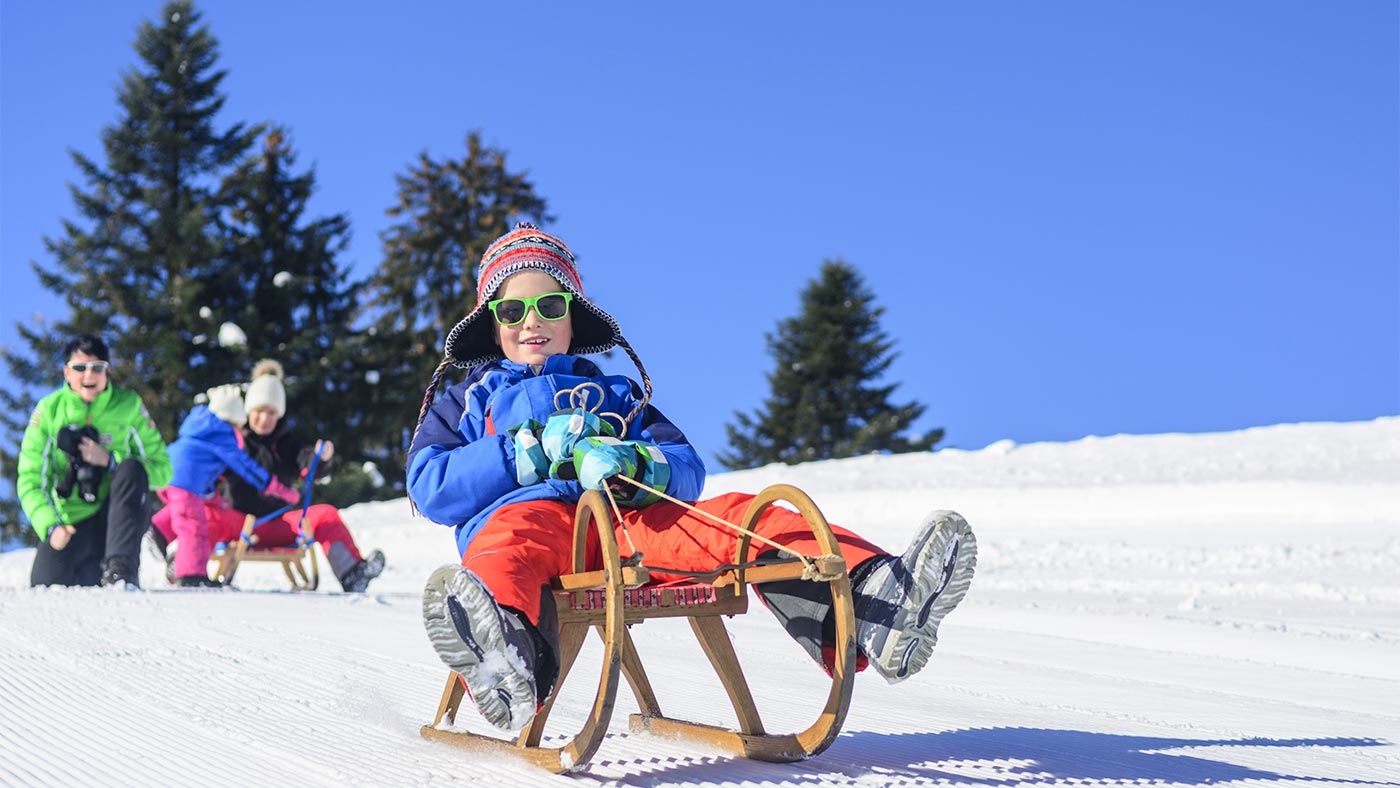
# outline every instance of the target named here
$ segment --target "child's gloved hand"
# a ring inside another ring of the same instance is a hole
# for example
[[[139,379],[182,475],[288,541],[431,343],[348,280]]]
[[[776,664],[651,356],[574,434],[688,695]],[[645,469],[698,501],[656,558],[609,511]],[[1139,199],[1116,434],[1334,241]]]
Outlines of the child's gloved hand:
[[[539,483],[550,475],[550,462],[539,439],[539,434],[544,428],[533,419],[507,431],[513,446],[515,457],[515,473],[518,485],[527,486]]]
[[[633,446],[612,437],[586,437],[577,442],[574,452],[574,466],[578,481],[586,489],[601,490],[609,478],[619,475],[633,478],[637,472],[638,456]]]
[[[657,445],[644,441],[621,441],[605,436],[584,438],[575,448],[574,469],[581,485],[588,489],[601,489],[611,477],[620,475],[633,479],[652,489],[664,491],[670,480],[670,467],[665,455]],[[645,489],[623,483],[624,490],[623,503],[635,507],[642,507],[660,500],[659,496]]]
[[[227,384],[211,388],[206,393],[208,400],[208,409],[216,416],[222,420],[239,427],[247,421],[246,412],[242,393],[240,387],[234,384]]]
[[[544,426],[540,441],[545,455],[549,461],[548,475],[553,478],[571,478],[575,449],[579,441],[589,437],[616,435],[612,424],[596,414],[580,407],[569,410],[561,410],[550,417]]]
[[[291,488],[280,482],[277,478],[273,477],[269,482],[262,492],[266,495],[279,498],[289,503],[295,503],[299,498],[299,494]]]

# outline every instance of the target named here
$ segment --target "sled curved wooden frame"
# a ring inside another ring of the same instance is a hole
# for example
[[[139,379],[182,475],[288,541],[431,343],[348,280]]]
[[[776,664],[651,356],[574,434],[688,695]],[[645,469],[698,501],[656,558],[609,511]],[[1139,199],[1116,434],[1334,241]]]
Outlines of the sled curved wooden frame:
[[[423,738],[451,743],[467,749],[513,752],[554,773],[574,772],[593,758],[606,733],[614,708],[620,675],[626,678],[641,710],[629,718],[631,729],[706,742],[752,759],[774,762],[797,762],[824,751],[836,739],[848,711],[852,692],[856,654],[853,600],[848,576],[838,543],[824,517],[806,494],[791,485],[773,485],[758,493],[745,515],[735,557],[736,569],[718,572],[709,583],[698,586],[647,586],[650,574],[641,566],[623,566],[605,499],[596,491],[587,492],[577,507],[574,535],[573,574],[558,577],[553,583],[560,624],[560,668],[553,695],[514,741],[439,726],[453,723],[466,693],[460,675],[450,671],[433,723],[420,728]],[[747,586],[752,583],[801,579],[804,565],[797,562],[745,568],[752,528],[769,505],[781,500],[793,504],[809,524],[827,557],[818,568],[828,577],[833,599],[836,650],[831,687],[824,707],[812,726],[793,734],[767,733],[720,616],[742,614],[748,608]],[[685,617],[726,690],[738,721],[737,730],[676,719],[663,714],[627,627],[657,617]],[[540,745],[551,709],[591,627],[604,643],[601,677],[593,707],[580,732],[557,749]],[[589,525],[594,525],[602,547],[603,569],[586,572],[584,565]],[[602,607],[575,606],[592,596]]]
[[[240,536],[232,547],[225,549],[222,554],[216,557],[217,565],[212,576],[225,584],[231,583],[236,572],[243,562],[278,562],[291,583],[293,591],[315,591],[319,584],[319,567],[314,543],[299,543],[293,546],[260,548],[256,546],[257,537],[252,532],[258,523],[254,515],[248,514]],[[304,517],[300,526],[303,531],[308,527]]]

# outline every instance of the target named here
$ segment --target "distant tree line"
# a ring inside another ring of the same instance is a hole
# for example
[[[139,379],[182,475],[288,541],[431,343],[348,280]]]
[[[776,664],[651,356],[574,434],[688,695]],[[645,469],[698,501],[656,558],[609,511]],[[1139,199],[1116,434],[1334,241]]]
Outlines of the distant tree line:
[[[17,386],[0,392],[0,476],[14,482],[20,440],[36,400],[61,383],[59,349],[75,333],[94,332],[107,339],[116,363],[111,380],[140,393],[167,441],[207,387],[246,379],[253,363],[264,356],[279,359],[288,373],[289,416],[303,433],[335,439],[338,470],[317,499],[337,505],[403,496],[405,452],[424,386],[441,359],[441,341],[452,324],[474,306],[476,264],[488,244],[516,222],[552,223],[546,203],[523,173],[509,169],[505,152],[482,145],[479,132],[468,132],[462,157],[437,160],[424,152],[398,181],[393,225],[381,234],[382,260],[366,279],[353,280],[341,258],[352,232],[346,215],[308,216],[307,204],[316,187],[314,171],[299,168],[289,129],[271,122],[218,124],[224,100],[217,42],[189,0],[175,0],[136,32],[137,65],[124,74],[117,92],[119,118],[103,130],[101,158],[71,152],[83,182],[71,186],[77,217],[64,222],[61,236],[43,239],[52,263],[30,262],[42,286],[62,298],[69,312],[63,319],[17,325],[24,347],[0,352]],[[733,451],[721,460],[730,467],[821,459],[871,451],[930,448],[942,431],[909,441],[897,437],[923,409],[887,403],[891,389],[870,383],[888,366],[890,345],[877,328],[878,311],[852,268],[829,262],[803,297],[803,315],[784,322],[769,346],[778,362],[764,410],[728,429]],[[34,538],[12,496],[0,498],[0,540]]]

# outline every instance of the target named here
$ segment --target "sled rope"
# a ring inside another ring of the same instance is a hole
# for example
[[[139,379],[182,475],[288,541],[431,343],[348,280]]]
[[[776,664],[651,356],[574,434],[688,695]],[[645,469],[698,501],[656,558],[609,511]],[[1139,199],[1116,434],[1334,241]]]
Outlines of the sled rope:
[[[314,442],[313,455],[307,473],[305,484],[301,516],[297,525],[298,536],[297,541],[298,547],[315,543],[314,533],[307,532],[307,516],[311,503],[314,483],[324,444],[324,439],[319,439]]]
[[[315,452],[311,457],[311,466],[307,471],[307,476],[302,493],[301,516],[295,527],[298,545],[315,543],[316,537],[302,527],[307,521],[307,512],[311,505],[311,487],[316,481],[316,467],[321,461],[321,445],[326,441],[316,441]],[[297,505],[294,501],[281,508],[261,516],[253,522],[253,529],[264,523],[271,522],[290,511]],[[249,544],[253,543],[252,533],[245,533],[238,538]]]
[[[629,548],[632,555],[637,555],[638,551],[632,538],[629,529],[614,495],[608,486],[604,484],[603,489],[610,505],[617,523],[621,526]]]
[[[629,477],[620,474],[615,477],[624,481],[642,490],[678,505],[713,522],[742,534],[747,534],[750,538],[776,548],[781,553],[791,556],[803,563],[803,571],[801,579],[827,582],[837,579],[838,574],[824,573],[819,569],[813,558],[796,553],[785,546],[678,499],[668,495],[664,492]],[[636,550],[625,522],[611,490],[605,484],[603,488],[634,554]],[[822,556],[822,558],[837,558],[840,556]],[[656,567],[660,571],[669,571],[662,567]]]

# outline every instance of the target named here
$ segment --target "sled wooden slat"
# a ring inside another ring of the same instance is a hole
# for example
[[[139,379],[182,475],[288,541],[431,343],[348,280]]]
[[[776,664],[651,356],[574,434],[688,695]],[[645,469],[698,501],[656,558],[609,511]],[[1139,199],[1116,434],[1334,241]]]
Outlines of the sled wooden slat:
[[[606,584],[606,570],[596,570],[562,576],[553,580],[552,585],[555,591],[572,591],[603,588]],[[650,580],[649,573],[645,568],[635,567],[622,567],[623,587],[628,588],[636,588],[644,585]]]
[[[256,537],[252,532],[257,519],[249,513],[245,519],[241,534],[234,545],[225,549],[222,555],[216,557],[217,564],[211,576],[223,583],[230,584],[241,564],[251,562],[279,563],[294,591],[315,591],[319,584],[319,565],[314,545],[301,545],[289,547],[273,547],[263,548],[255,545]],[[301,527],[306,528],[307,524],[304,520]]]
[[[713,581],[714,585],[721,587],[741,583],[752,584],[766,582],[801,579],[803,575],[803,565],[799,562],[754,567],[722,573]],[[838,555],[817,557],[812,561],[818,571],[824,575],[832,575],[846,572],[845,561]]]
[[[422,726],[423,737],[471,749],[512,752],[556,774],[580,769],[593,757],[607,732],[620,678],[626,678],[641,711],[629,717],[630,729],[705,742],[758,761],[788,762],[806,759],[826,749],[838,736],[851,700],[856,652],[853,599],[839,545],[818,508],[803,491],[788,485],[774,485],[757,494],[740,525],[749,533],[768,506],[780,500],[793,504],[809,524],[827,558],[814,560],[816,570],[831,589],[835,627],[835,652],[831,689],[818,719],[805,730],[789,734],[767,733],[721,617],[745,613],[748,609],[747,586],[753,583],[802,578],[804,566],[798,562],[748,567],[750,540],[746,534],[739,538],[734,564],[742,568],[712,574],[709,584],[633,585],[647,573],[643,567],[623,567],[606,504],[600,493],[588,492],[579,503],[575,521],[573,573],[557,579],[553,585],[560,625],[560,668],[553,696],[513,741],[448,727],[461,709],[464,685],[457,673],[450,673],[432,725]],[[664,716],[628,627],[649,618],[686,617],[699,644],[726,691],[737,720],[737,730]],[[596,632],[605,644],[598,690],[590,715],[576,736],[558,749],[539,746],[549,714],[590,630]],[[583,571],[590,525],[599,537],[603,569]]]

